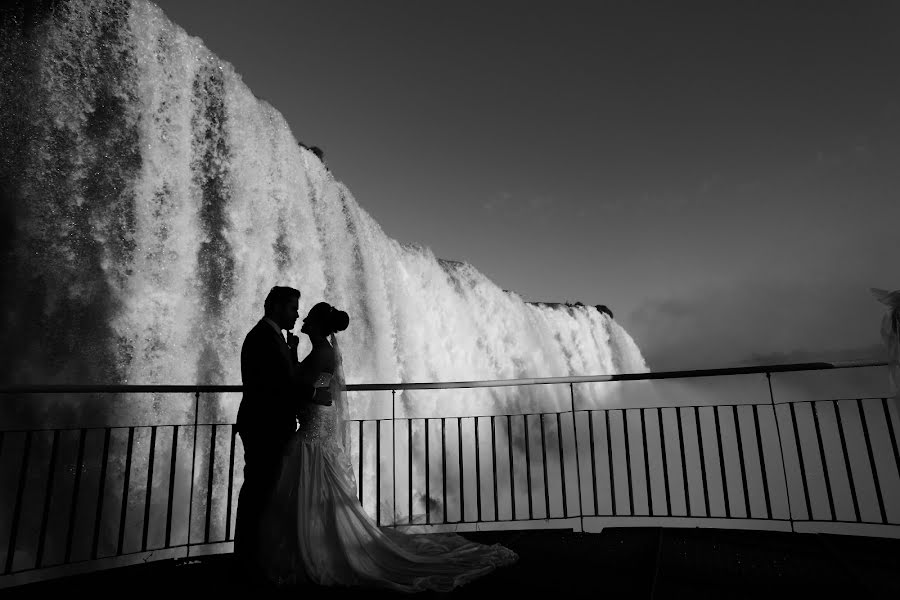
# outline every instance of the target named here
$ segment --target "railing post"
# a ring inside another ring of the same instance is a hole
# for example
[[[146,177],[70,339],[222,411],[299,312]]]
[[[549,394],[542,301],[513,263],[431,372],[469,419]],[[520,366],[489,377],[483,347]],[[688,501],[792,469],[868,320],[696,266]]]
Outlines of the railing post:
[[[193,434],[192,449],[192,457],[190,481],[189,494],[189,507],[187,523],[187,534],[186,557],[190,557],[191,547],[192,517],[194,482],[196,456],[197,448],[198,426],[199,404],[200,392],[198,389],[195,393],[195,402]]]
[[[392,450],[391,454],[392,462],[392,526],[396,526],[397,522],[396,503],[396,454],[395,434],[396,422],[396,390],[392,389],[392,422],[391,426],[392,430]]]
[[[571,410],[573,418],[573,426],[576,461],[577,493],[578,497],[579,518],[580,522],[581,532],[584,532],[582,500],[580,469],[580,459],[577,434],[577,420],[575,412],[575,407],[574,384],[570,383],[570,390]],[[563,495],[565,495],[565,481],[563,481]]]
[[[771,373],[767,371],[766,375],[770,397],[770,402],[773,409],[773,416],[775,420],[779,446],[779,451],[781,459],[786,498],[788,506],[789,520],[792,534],[795,531],[794,528],[793,516],[790,497],[790,490],[787,482],[783,443],[780,429],[780,425],[774,400],[774,395],[771,382]],[[760,461],[764,462],[764,457],[760,457]]]

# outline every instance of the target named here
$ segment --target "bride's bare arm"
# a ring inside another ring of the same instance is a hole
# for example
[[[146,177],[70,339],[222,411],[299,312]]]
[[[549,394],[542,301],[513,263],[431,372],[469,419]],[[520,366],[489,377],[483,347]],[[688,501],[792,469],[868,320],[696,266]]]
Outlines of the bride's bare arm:
[[[301,388],[314,391],[309,401],[318,404],[331,405],[330,393],[327,387],[316,387],[323,384],[319,381],[322,374],[331,374],[334,370],[334,357],[333,350],[326,345],[313,348],[307,356],[298,364],[298,377]]]

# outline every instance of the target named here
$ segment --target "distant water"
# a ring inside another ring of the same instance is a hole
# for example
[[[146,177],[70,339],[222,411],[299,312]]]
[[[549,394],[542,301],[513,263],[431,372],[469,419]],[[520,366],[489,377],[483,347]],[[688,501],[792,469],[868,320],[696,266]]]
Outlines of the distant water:
[[[280,112],[253,94],[228,62],[222,61],[147,1],[82,1],[29,4],[38,7],[5,24],[0,50],[3,97],[0,103],[5,267],[1,299],[4,321],[0,350],[4,381],[22,383],[240,384],[239,351],[244,335],[262,314],[262,301],[272,284],[289,285],[302,290],[301,313],[322,299],[350,313],[351,325],[341,337],[349,383],[471,380],[645,371],[645,363],[633,339],[613,320],[593,307],[536,305],[501,289],[470,264],[438,259],[426,246],[406,245],[390,238],[314,154],[301,148]],[[510,389],[419,393],[416,411],[437,406],[459,412],[538,400],[528,390]],[[534,390],[543,406],[568,401],[568,388]],[[354,406],[367,411],[372,396],[355,394]],[[238,398],[223,399],[221,410],[233,415]],[[599,400],[614,387],[596,388]]]

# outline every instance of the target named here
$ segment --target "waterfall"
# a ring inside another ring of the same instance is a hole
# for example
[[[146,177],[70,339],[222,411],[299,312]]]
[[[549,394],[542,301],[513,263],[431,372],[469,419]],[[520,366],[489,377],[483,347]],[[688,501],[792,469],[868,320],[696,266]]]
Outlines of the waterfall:
[[[157,6],[145,0],[20,0],[0,8],[0,315],[0,383],[13,384],[240,384],[240,349],[244,336],[262,315],[264,297],[274,284],[301,289],[301,314],[322,299],[350,313],[350,327],[340,334],[348,383],[460,381],[647,371],[637,344],[607,313],[589,306],[534,303],[498,287],[470,264],[437,258],[426,246],[401,243],[389,237],[318,157],[299,143],[280,112],[251,92],[234,69],[169,20]],[[37,428],[27,470],[19,458],[28,446],[24,430],[6,435],[4,448],[11,470],[0,497],[3,515],[16,503],[15,489],[26,483],[14,568],[32,566],[42,524],[40,508],[58,438],[58,495],[72,491],[77,471],[93,486],[108,467],[104,515],[96,514],[101,556],[140,546],[140,525],[151,486],[150,545],[162,545],[166,496],[200,504],[193,516],[202,515],[206,495],[186,497],[189,480],[200,486],[211,467],[192,468],[186,452],[165,449],[226,443],[217,456],[227,456],[227,439],[204,425],[195,444],[190,430],[165,423],[192,423],[193,398],[140,394],[101,398],[72,395],[7,398],[0,410],[5,429]],[[399,392],[352,393],[352,417],[445,416],[566,409],[572,399],[567,385]],[[206,395],[200,422],[233,423],[240,394]],[[77,504],[74,556],[87,556],[97,498]],[[209,492],[216,536],[224,537],[227,464],[215,465],[216,493]],[[602,404],[616,394],[616,384],[579,385],[580,403]],[[47,535],[47,553],[61,561],[67,524],[52,518]],[[185,542],[188,527],[202,527],[178,513],[172,522],[172,544]],[[159,425],[157,468],[150,483],[150,425]],[[83,431],[84,457],[78,460],[78,431],[57,434],[46,428],[125,427]],[[446,449],[450,465],[472,436],[460,423],[458,447]],[[130,471],[132,490],[126,499],[113,483]],[[415,490],[416,513],[439,501]],[[118,507],[127,511],[128,530],[120,529]],[[510,443],[522,447],[525,436],[509,431]],[[238,455],[234,490],[241,484]],[[108,465],[100,459],[109,444]]]
[[[0,133],[5,153],[2,165],[4,248],[2,361],[8,383],[240,384],[239,353],[243,337],[261,315],[263,299],[271,285],[291,285],[301,290],[301,313],[322,299],[350,313],[351,325],[341,338],[348,383],[495,379],[646,370],[633,339],[609,316],[591,307],[532,304],[492,283],[470,264],[438,259],[427,247],[401,243],[389,237],[315,154],[300,145],[281,114],[251,92],[231,66],[168,20],[157,5],[141,0],[85,0],[29,3],[30,9],[7,10],[2,51],[3,98]],[[512,401],[502,390],[430,394],[422,402],[458,397],[454,407],[462,411],[486,400]]]

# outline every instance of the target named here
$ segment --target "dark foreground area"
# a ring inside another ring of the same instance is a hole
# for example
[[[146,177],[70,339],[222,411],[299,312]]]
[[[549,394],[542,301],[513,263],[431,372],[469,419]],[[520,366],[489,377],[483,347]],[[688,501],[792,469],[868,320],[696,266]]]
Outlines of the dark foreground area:
[[[900,598],[900,540],[835,535],[705,529],[607,528],[601,533],[580,533],[563,530],[538,530],[466,533],[468,538],[485,543],[501,542],[520,554],[520,562],[448,594],[423,593],[413,596],[418,599],[468,596],[523,597],[554,592],[562,597],[628,598],[722,598],[807,597]],[[2,598],[59,597],[207,596],[247,595],[256,598],[377,598],[405,596],[378,590],[322,588],[309,585],[289,590],[245,589],[236,578],[231,554],[187,559],[167,560],[41,582],[0,590]]]

